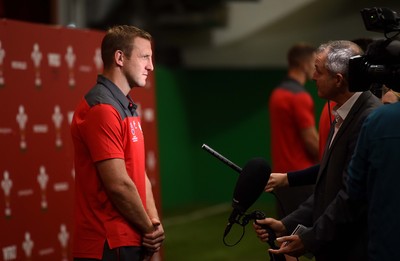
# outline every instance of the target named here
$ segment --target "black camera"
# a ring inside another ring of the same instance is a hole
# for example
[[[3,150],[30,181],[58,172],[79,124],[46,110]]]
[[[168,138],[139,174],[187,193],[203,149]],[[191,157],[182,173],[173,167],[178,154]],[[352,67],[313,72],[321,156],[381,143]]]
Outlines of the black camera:
[[[396,39],[400,32],[400,18],[397,13],[387,8],[382,8],[375,7],[371,8],[365,8],[360,11],[367,31],[372,31],[384,33],[385,39],[376,40],[369,45],[365,54],[351,57],[349,61],[349,90],[353,92],[370,90],[373,91],[379,90],[383,85],[396,91],[400,91],[400,41]],[[388,34],[394,34],[391,36]]]
[[[366,30],[371,31],[385,33],[398,32],[400,29],[399,23],[400,19],[396,12],[384,7],[381,8],[375,7],[371,8],[365,8],[360,11],[363,19]]]

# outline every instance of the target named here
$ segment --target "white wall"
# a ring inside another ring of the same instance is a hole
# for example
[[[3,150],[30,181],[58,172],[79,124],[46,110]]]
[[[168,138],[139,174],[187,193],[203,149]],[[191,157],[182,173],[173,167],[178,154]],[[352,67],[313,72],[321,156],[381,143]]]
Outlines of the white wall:
[[[255,2],[259,4],[259,10],[254,13],[254,19],[248,16],[252,14],[244,11],[242,15],[236,14],[239,20],[231,23],[232,27],[224,31],[218,30],[214,32],[215,42],[208,46],[184,48],[183,57],[185,65],[191,67],[279,67],[286,66],[286,52],[291,45],[300,41],[310,42],[316,46],[329,40],[345,39],[350,40],[363,37],[381,38],[383,34],[366,31],[360,13],[360,9],[368,7],[387,7],[400,13],[400,0],[382,0],[378,2],[370,0],[318,0],[310,1],[280,0],[281,6],[278,5],[274,8],[269,8],[265,1]],[[263,13],[268,19],[260,19]],[[270,1],[272,6],[278,2]],[[237,32],[232,28],[236,24]],[[234,13],[241,12],[234,8]],[[301,7],[296,3],[302,2]]]

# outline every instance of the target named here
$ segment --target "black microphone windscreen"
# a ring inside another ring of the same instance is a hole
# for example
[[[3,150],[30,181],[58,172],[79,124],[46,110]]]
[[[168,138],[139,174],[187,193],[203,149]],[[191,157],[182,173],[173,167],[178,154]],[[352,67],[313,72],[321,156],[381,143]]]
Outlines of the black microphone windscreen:
[[[243,213],[255,202],[262,193],[269,179],[271,173],[271,169],[268,163],[262,158],[254,158],[246,163],[237,181],[233,196],[232,206],[236,209]]]

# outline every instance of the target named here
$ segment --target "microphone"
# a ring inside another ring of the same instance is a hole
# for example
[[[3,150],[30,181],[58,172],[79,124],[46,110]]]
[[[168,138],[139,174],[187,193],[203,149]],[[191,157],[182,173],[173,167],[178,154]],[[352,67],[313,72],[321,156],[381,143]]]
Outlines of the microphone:
[[[241,237],[234,245],[229,245],[225,242],[225,238],[235,223],[239,224],[244,227],[251,218],[256,220],[265,218],[265,214],[259,211],[254,211],[253,213],[244,216],[243,220],[240,220],[247,210],[258,198],[262,194],[271,174],[271,169],[268,163],[262,158],[255,158],[247,162],[244,168],[242,169],[220,154],[203,143],[202,148],[221,161],[236,171],[240,173],[240,175],[237,181],[233,195],[232,204],[233,209],[224,232],[223,240],[225,245],[230,246],[236,245],[241,239]],[[260,225],[266,229],[269,235],[268,243],[272,249],[279,249],[279,247],[275,245],[274,241],[276,236],[272,229],[265,225]],[[277,255],[269,253],[270,259],[272,261],[286,261],[285,257],[281,254]],[[242,238],[244,234],[244,229],[243,231]]]
[[[242,169],[238,166],[219,153],[212,149],[212,148],[205,144],[203,144],[201,148],[205,150],[218,159],[227,165],[234,170],[239,173],[241,173]]]
[[[232,204],[233,210],[230,216],[224,233],[224,237],[228,234],[233,224],[238,223],[240,218],[247,210],[259,197],[262,194],[271,174],[271,169],[268,163],[262,158],[255,158],[248,161],[242,170],[237,181],[233,195]]]

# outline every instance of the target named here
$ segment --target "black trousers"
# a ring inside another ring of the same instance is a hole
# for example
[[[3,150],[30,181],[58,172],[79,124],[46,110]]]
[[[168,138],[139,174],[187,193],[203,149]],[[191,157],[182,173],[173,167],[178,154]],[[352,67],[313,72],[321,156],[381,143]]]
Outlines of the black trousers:
[[[143,260],[144,254],[144,252],[142,247],[132,246],[120,247],[112,249],[110,249],[107,241],[106,241],[104,246],[103,255],[102,259],[84,258],[75,258],[72,260],[77,261],[139,261]]]

